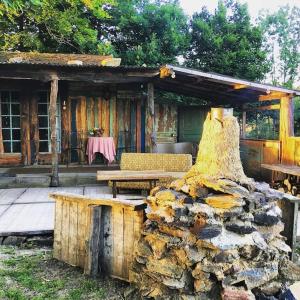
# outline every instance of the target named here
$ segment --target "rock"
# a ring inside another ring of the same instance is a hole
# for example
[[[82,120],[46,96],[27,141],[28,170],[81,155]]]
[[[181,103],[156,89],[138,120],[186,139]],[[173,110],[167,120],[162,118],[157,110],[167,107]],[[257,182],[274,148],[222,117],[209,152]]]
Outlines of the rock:
[[[0,244],[1,246],[4,239],[4,237],[0,237]]]
[[[2,245],[4,245],[19,246],[26,242],[26,237],[22,236],[9,236],[7,237],[2,241]]]
[[[178,265],[176,260],[173,258],[164,258],[159,260],[151,259],[146,265],[148,273],[149,272],[157,273],[168,277],[180,279],[182,276],[183,272],[183,268]]]
[[[254,221],[254,217],[252,213],[244,213],[240,215],[239,218],[240,220],[245,221],[252,222]]]
[[[166,190],[166,188],[162,186],[157,186],[153,188],[150,192],[150,196],[155,196],[158,192]]]
[[[181,276],[183,277],[179,279],[171,278],[167,278],[166,276],[163,280],[163,284],[169,287],[169,288],[176,289],[182,289],[184,288],[186,283],[186,279],[185,276]]]
[[[193,214],[199,214],[207,218],[213,218],[214,216],[215,211],[212,207],[207,204],[199,203],[195,203],[189,208],[189,212]]]
[[[247,289],[252,290],[252,289],[260,286],[277,277],[278,275],[278,262],[274,262],[266,263],[264,266],[260,267],[247,268],[225,278],[222,282],[224,286],[235,285],[239,283],[244,282],[247,288]]]
[[[264,294],[270,296],[277,294],[281,290],[282,286],[282,283],[278,281],[271,281],[273,282],[269,282],[259,287],[259,291],[260,291]]]
[[[185,250],[181,248],[176,248],[171,250],[171,256],[174,256],[177,260],[180,265],[184,267],[186,265],[190,265],[190,263],[188,259],[187,254]]]
[[[137,245],[136,251],[138,256],[145,257],[152,256],[152,254],[153,254],[151,249],[148,243],[145,242],[145,240],[140,240],[138,244]]]
[[[206,197],[207,196],[209,192],[207,188],[203,186],[199,185],[188,185],[189,189],[188,190],[189,195],[194,198],[198,198],[202,199]]]
[[[173,189],[178,192],[182,190],[181,189],[185,184],[185,180],[183,179],[179,179],[172,181],[170,185],[169,184],[169,188]]]
[[[284,279],[288,281],[294,281],[292,282],[299,281],[300,281],[300,266],[299,266],[295,264],[287,258],[285,258],[281,260],[279,266],[280,275],[283,276]]]
[[[270,246],[274,247],[283,252],[288,253],[292,251],[292,249],[282,240],[278,238],[276,238],[272,240],[271,241],[269,244]]]
[[[256,213],[258,214],[254,214],[254,223],[258,224],[259,225],[267,226],[271,226],[275,225],[280,222],[280,218],[276,216],[268,214],[269,213]]]
[[[261,251],[256,245],[246,245],[240,248],[239,249],[239,255],[243,258],[247,259],[248,260],[252,260],[260,255]]]
[[[36,236],[28,238],[27,237],[26,243],[29,243],[36,246],[42,247],[46,246],[47,247],[52,247],[53,245],[53,237],[52,235],[50,236]]]
[[[247,221],[246,222],[240,221],[237,220],[237,221],[229,223],[226,223],[225,228],[230,231],[240,234],[249,234],[255,231],[256,231],[256,229],[252,224],[251,222]]]
[[[216,237],[221,234],[222,230],[222,227],[218,225],[209,225],[204,228],[198,233],[197,237],[204,240],[207,239],[211,239]]]
[[[236,260],[239,259],[239,255],[238,250],[234,249],[232,250],[222,251],[215,256],[214,258],[214,262],[217,263],[232,263]]]
[[[202,250],[202,252],[199,248],[199,250],[194,247],[188,247],[188,245],[185,249],[186,254],[188,259],[192,265],[196,263],[202,261],[206,254],[207,254],[205,250]]]
[[[211,290],[213,283],[212,281],[207,278],[202,278],[200,279],[196,279],[194,282],[194,288],[197,293],[200,292],[209,292]]]
[[[222,194],[220,195],[218,195],[210,196],[204,199],[206,203],[212,207],[216,208],[225,209],[230,209],[234,207],[239,207],[244,205],[246,203],[238,196]]]
[[[254,295],[251,291],[247,291],[242,289],[238,289],[233,287],[226,287],[222,292],[222,300],[255,300],[255,296]]]
[[[256,232],[251,233],[251,234],[241,236],[241,235],[232,232],[225,229],[223,229],[220,235],[211,239],[210,242],[212,245],[221,250],[227,250],[234,249],[242,247],[246,245],[256,245],[254,238],[259,242],[263,243],[264,241],[261,237],[261,241],[255,236],[254,235]],[[267,247],[266,243],[265,246]]]

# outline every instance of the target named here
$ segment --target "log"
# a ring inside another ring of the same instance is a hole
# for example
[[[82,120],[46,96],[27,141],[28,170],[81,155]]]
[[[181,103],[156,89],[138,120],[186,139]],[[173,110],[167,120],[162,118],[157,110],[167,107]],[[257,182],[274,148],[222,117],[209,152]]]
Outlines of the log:
[[[204,123],[202,137],[199,146],[199,150],[195,164],[187,174],[186,178],[194,177],[198,175],[212,179],[226,178],[241,183],[249,183],[249,180],[244,173],[240,158],[239,145],[239,134],[240,130],[237,120],[233,115],[233,111],[228,109],[216,108],[212,108],[211,113],[208,113],[206,120]]]
[[[31,151],[31,162],[34,164],[38,164],[39,156],[39,135],[38,120],[37,101],[37,96],[38,95],[34,94],[31,99],[30,104],[30,116],[31,120],[30,125],[30,131]]]
[[[146,142],[146,152],[151,152],[153,151],[153,147],[155,144],[155,139],[154,134],[155,130],[154,125],[155,125],[154,120],[154,88],[152,83],[148,83],[147,90],[147,94],[146,115],[146,126],[145,130]]]
[[[57,77],[55,77],[51,80],[50,99],[49,111],[50,127],[51,151],[52,165],[52,172],[51,181],[50,185],[53,187],[57,187],[59,185],[58,166],[57,140],[56,131],[56,106],[57,102],[58,86],[58,81]]]

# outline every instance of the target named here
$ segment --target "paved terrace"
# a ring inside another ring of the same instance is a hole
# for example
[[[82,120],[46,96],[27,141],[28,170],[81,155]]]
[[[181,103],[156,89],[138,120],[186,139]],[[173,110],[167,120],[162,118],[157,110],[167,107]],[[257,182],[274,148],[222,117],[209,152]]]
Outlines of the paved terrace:
[[[61,191],[83,195],[108,194],[112,193],[107,186],[100,186],[98,187],[70,187],[48,188],[22,188],[0,189],[0,236],[17,235],[27,235],[52,233],[54,229],[54,210],[55,202],[47,197],[50,192]]]

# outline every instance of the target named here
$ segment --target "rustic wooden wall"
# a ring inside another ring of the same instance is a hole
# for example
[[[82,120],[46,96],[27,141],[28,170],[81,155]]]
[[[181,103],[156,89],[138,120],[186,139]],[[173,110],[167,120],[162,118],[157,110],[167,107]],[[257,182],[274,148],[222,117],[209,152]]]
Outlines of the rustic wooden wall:
[[[156,133],[157,143],[173,143],[177,142],[177,113],[178,109],[177,106],[164,104],[160,104],[156,103],[155,106],[155,127]]]

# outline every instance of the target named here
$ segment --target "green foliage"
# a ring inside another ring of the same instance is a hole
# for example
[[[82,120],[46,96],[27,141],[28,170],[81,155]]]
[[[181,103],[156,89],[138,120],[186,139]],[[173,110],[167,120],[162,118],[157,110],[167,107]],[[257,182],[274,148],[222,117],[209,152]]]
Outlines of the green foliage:
[[[112,0],[29,0],[0,1],[0,3],[0,14],[1,18],[0,27],[0,50],[6,51],[17,50],[22,51],[57,52],[90,53],[108,53],[112,51],[110,44],[106,43],[98,38],[98,32],[93,26],[91,20],[93,17],[103,21],[109,18],[108,10],[116,2]]]
[[[269,69],[266,52],[263,48],[263,43],[264,39],[262,31],[260,27],[251,25],[248,9],[246,4],[241,4],[234,0],[225,2],[220,0],[217,9],[213,15],[204,7],[200,13],[195,13],[191,21],[191,40],[190,47],[186,56],[188,66],[198,68],[204,71],[215,72],[252,80],[262,80]]]
[[[176,62],[176,57],[183,54],[188,44],[188,21],[177,1],[172,0],[166,1],[158,1],[154,2],[149,0],[119,0],[118,4],[110,12],[112,18],[107,21],[108,33],[107,37],[111,42],[118,56],[122,58],[123,64],[134,65],[160,65],[166,63],[172,63]]]
[[[299,76],[300,58],[300,7],[295,7],[283,6],[276,12],[272,14],[266,14],[260,17],[262,26],[268,38],[267,39],[271,46],[271,60],[273,64],[272,72],[271,72],[273,84],[281,84],[287,87],[292,88]],[[276,48],[276,44],[279,48],[279,51]],[[277,52],[279,52],[278,58],[277,56]]]

